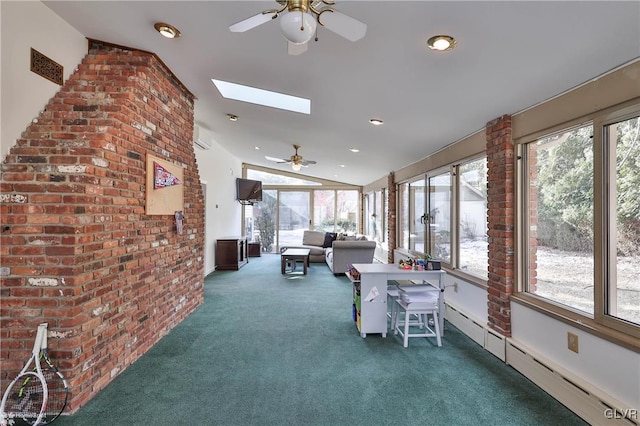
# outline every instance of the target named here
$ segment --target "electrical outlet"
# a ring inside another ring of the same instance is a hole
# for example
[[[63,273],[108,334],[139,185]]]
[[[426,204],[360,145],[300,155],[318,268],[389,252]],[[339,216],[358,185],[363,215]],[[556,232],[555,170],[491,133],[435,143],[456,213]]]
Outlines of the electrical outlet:
[[[576,353],[580,352],[579,351],[579,341],[578,336],[574,334],[569,332],[568,335],[568,349]]]

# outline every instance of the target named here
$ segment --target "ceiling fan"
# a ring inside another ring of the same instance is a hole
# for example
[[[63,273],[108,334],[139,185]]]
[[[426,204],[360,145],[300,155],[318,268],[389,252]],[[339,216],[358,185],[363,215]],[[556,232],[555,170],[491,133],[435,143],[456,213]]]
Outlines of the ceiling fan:
[[[291,164],[293,171],[299,171],[302,167],[306,167],[312,164],[316,164],[316,161],[309,160],[305,160],[303,157],[298,154],[298,150],[301,146],[293,144],[295,150],[295,154],[288,159],[282,159],[273,157],[265,156],[266,159],[281,164]]]
[[[258,14],[230,26],[230,32],[245,32],[282,15],[280,19],[280,24],[283,35],[288,42],[288,52],[292,55],[297,55],[306,51],[310,40],[314,35],[317,42],[317,24],[318,24],[351,41],[356,41],[364,37],[367,29],[367,25],[332,8],[336,1],[331,0],[275,0],[281,7],[277,9],[266,10]]]

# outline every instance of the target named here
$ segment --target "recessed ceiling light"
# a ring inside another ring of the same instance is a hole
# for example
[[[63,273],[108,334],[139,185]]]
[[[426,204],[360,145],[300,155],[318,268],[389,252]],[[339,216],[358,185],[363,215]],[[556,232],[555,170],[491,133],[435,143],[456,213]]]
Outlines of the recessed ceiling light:
[[[350,151],[356,153],[360,151],[358,148],[349,148]]]
[[[369,120],[370,123],[375,126],[378,126],[383,124],[383,120],[375,118],[373,118]]]
[[[456,40],[452,37],[447,35],[438,35],[432,37],[427,40],[427,45],[430,49],[440,51],[445,51],[452,50],[457,44]]]
[[[229,120],[233,122],[237,121],[238,119],[238,117],[236,115],[232,114],[226,114]]]
[[[179,38],[181,34],[179,30],[173,26],[169,24],[159,22],[154,25],[154,28],[163,36],[170,39]]]
[[[213,83],[224,98],[236,100],[271,107],[300,113],[309,114],[311,113],[310,109],[311,101],[307,99],[280,93],[220,80],[212,79]]]
[[[339,167],[343,168],[346,166],[344,164],[340,164]]]

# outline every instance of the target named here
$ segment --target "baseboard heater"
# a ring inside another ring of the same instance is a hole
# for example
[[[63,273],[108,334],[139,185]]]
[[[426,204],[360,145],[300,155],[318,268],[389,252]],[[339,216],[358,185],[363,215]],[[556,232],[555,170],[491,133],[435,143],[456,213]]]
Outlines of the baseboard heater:
[[[609,425],[638,426],[638,409],[625,408],[623,404],[604,392],[595,389],[592,385],[526,347],[507,338],[506,347],[506,359],[507,363],[590,424],[599,425]]]
[[[445,317],[449,322],[481,346],[503,361],[505,361],[505,344],[506,338],[498,333],[485,327],[479,320],[472,318],[457,308],[446,302],[445,304],[446,308]]]
[[[489,329],[478,320],[471,317],[458,308],[447,302],[445,316],[448,321],[478,344],[522,374],[542,389],[590,424],[601,425],[640,426],[639,419],[640,414],[636,408],[625,408],[623,404],[604,392],[594,389],[592,385],[550,361],[521,344],[494,331]]]

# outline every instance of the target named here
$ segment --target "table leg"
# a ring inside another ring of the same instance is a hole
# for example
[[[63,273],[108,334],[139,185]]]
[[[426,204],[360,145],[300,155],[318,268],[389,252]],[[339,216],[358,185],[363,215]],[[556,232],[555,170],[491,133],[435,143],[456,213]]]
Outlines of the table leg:
[[[306,275],[307,273],[308,261],[308,257],[304,257],[306,258],[303,258],[303,274]]]
[[[286,258],[283,256],[281,256],[281,274],[285,274],[285,272]]]

